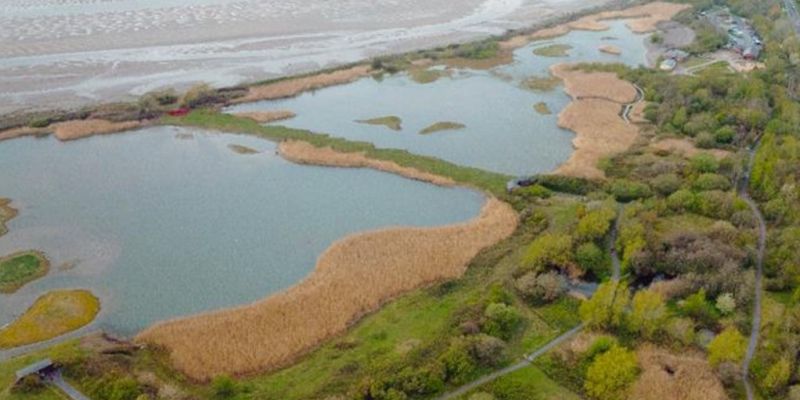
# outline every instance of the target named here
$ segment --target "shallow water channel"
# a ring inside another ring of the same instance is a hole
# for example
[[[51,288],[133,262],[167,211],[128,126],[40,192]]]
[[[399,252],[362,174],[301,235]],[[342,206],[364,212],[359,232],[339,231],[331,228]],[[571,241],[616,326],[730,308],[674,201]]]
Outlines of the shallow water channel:
[[[523,82],[530,77],[548,77],[550,65],[566,62],[618,62],[633,66],[645,63],[647,35],[634,34],[625,25],[625,21],[608,21],[610,30],[598,32],[576,31],[554,39],[534,42],[515,51],[513,63],[485,71],[469,69],[448,69],[449,75],[427,84],[417,83],[404,73],[382,79],[365,78],[351,84],[331,87],[284,100],[255,102],[231,107],[228,112],[259,111],[285,109],[298,113],[297,118],[276,123],[356,140],[372,142],[378,147],[406,149],[414,153],[438,157],[455,163],[513,175],[523,175],[551,171],[571,155],[573,133],[557,127],[557,115],[570,101],[560,86],[549,92],[539,92],[523,88]],[[394,131],[382,126],[363,124],[356,121],[394,115],[402,119],[402,130]],[[549,57],[533,55],[534,49],[553,44],[566,44],[572,46],[566,57]],[[426,127],[440,121],[449,121],[466,125],[465,129],[439,132],[426,135],[418,134]],[[540,116],[532,107],[539,102],[545,102],[553,114]],[[601,45],[612,45],[621,49],[621,55],[612,55],[598,51]]]
[[[93,326],[128,336],[158,320],[255,301],[298,282],[313,270],[317,257],[336,240],[353,233],[391,226],[434,226],[467,221],[478,214],[485,198],[472,190],[440,187],[366,169],[343,169],[295,165],[275,155],[275,144],[258,138],[158,126],[133,133],[97,137],[65,143],[52,139],[23,138],[0,143],[0,196],[11,198],[21,214],[8,223],[9,233],[0,238],[0,254],[27,249],[41,249],[53,263],[49,274],[11,295],[0,295],[0,327],[22,313],[38,296],[53,288],[88,288],[102,300],[102,310]],[[260,151],[251,155],[236,154],[227,145],[240,144]]]

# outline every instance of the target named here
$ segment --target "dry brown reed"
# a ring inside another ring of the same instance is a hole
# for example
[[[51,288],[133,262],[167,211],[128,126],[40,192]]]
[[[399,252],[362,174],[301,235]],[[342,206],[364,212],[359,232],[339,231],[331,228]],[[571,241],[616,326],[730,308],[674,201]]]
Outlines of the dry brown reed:
[[[284,120],[290,119],[295,117],[297,115],[293,112],[288,110],[276,110],[272,111],[261,111],[245,112],[235,113],[236,116],[241,117],[248,118],[257,122],[262,123],[267,123]]]
[[[622,50],[618,47],[613,45],[603,45],[599,47],[599,51],[605,53],[613,55],[620,55],[622,54]]]
[[[646,344],[636,350],[642,372],[632,389],[629,398],[639,400],[722,400],[728,398],[721,383],[701,352],[681,350],[680,355],[673,354],[666,350],[652,345]]]
[[[14,128],[5,130],[0,132],[0,141],[12,139],[25,136],[34,135],[32,136],[44,135],[50,133],[50,130],[46,128],[20,127]]]
[[[570,22],[539,30],[530,34],[513,37],[500,43],[501,47],[505,49],[512,49],[521,47],[534,40],[547,39],[562,36],[574,30],[604,31],[610,28],[604,21],[619,19],[628,19],[626,24],[634,33],[645,33],[655,31],[659,22],[671,20],[676,14],[692,6],[685,4],[680,4],[656,1],[652,3],[631,7],[623,10],[613,11],[606,11],[586,16]]]
[[[65,141],[78,139],[100,134],[107,134],[120,132],[142,127],[142,122],[136,121],[114,122],[98,119],[88,119],[86,120],[76,120],[57,123],[51,126],[56,137],[60,140]]]
[[[253,86],[248,89],[248,93],[244,96],[233,100],[234,103],[240,103],[293,97],[303,92],[352,82],[371,73],[371,67],[367,65],[360,65],[351,68],[297,78],[288,79],[262,85]]]
[[[639,128],[635,125],[626,123],[620,116],[621,104],[634,101],[636,97],[636,89],[629,83],[620,79],[613,73],[597,72],[590,73],[573,69],[568,64],[559,64],[551,68],[552,74],[564,80],[565,91],[574,99],[559,115],[558,126],[571,130],[577,134],[573,142],[575,150],[569,159],[554,171],[559,174],[596,179],[604,179],[604,174],[597,166],[598,162],[605,157],[625,150],[633,144],[639,133]]]
[[[357,320],[380,307],[385,302],[405,292],[428,284],[461,276],[470,260],[482,249],[510,236],[516,228],[518,218],[511,206],[491,197],[484,206],[479,217],[465,223],[437,228],[393,228],[353,235],[336,242],[321,255],[312,274],[296,286],[252,304],[157,324],[137,335],[137,341],[162,346],[167,349],[173,365],[191,378],[204,381],[220,374],[246,374],[277,369],[291,363],[327,339],[344,331]]]
[[[280,155],[288,160],[299,164],[316,165],[335,167],[360,168],[371,168],[386,172],[397,174],[409,178],[435,184],[441,186],[454,186],[456,182],[449,178],[434,174],[421,171],[414,168],[402,166],[390,161],[378,160],[371,158],[360,152],[339,152],[329,147],[316,147],[309,143],[301,141],[284,141],[279,144],[278,149]]]

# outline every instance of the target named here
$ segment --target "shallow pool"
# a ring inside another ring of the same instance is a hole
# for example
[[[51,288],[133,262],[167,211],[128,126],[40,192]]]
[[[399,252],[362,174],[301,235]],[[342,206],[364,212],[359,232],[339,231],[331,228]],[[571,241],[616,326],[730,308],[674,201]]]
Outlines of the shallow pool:
[[[625,21],[609,21],[610,30],[600,32],[576,31],[555,39],[535,42],[516,50],[512,64],[485,71],[454,69],[449,76],[427,84],[416,83],[405,73],[380,80],[365,78],[351,84],[332,87],[283,100],[248,103],[228,108],[229,112],[287,109],[297,113],[298,117],[278,124],[325,133],[354,140],[369,141],[380,147],[405,149],[414,153],[437,157],[459,164],[515,175],[546,172],[552,170],[571,155],[573,134],[557,127],[557,114],[568,104],[569,99],[560,87],[548,92],[536,92],[523,87],[523,82],[530,77],[547,77],[550,66],[564,62],[619,62],[634,66],[645,63],[645,35],[634,34],[625,25]],[[546,57],[534,55],[533,49],[552,44],[566,44],[573,47],[567,57]],[[402,130],[394,131],[382,126],[363,124],[356,121],[384,116],[396,116],[402,119]],[[464,129],[424,135],[418,133],[426,127],[440,121],[449,121],[467,125]],[[598,51],[601,45],[614,45],[622,51],[621,55],[611,55]],[[550,115],[540,115],[532,107],[542,101],[554,112]]]
[[[11,198],[21,214],[8,223],[9,233],[0,238],[0,255],[23,249],[42,249],[52,261],[51,273],[11,295],[0,295],[0,327],[21,313],[37,296],[53,288],[88,288],[101,298],[103,308],[93,327],[130,335],[158,320],[254,301],[296,283],[313,270],[317,257],[334,241],[355,232],[396,225],[433,226],[465,221],[477,215],[484,200],[481,194],[466,189],[444,188],[366,169],[341,169],[294,165],[275,155],[275,144],[257,138],[159,126],[134,133],[97,137],[66,143],[51,139],[24,138],[0,143],[0,196]],[[259,154],[245,155],[234,153],[227,145],[238,144],[258,150]]]

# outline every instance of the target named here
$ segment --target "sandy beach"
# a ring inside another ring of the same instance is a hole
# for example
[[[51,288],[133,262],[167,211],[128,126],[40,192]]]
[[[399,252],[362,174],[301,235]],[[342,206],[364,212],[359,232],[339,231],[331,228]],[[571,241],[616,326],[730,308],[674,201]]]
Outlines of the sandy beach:
[[[0,1],[0,114],[12,111],[74,106],[127,99],[164,86],[184,89],[194,83],[205,81],[218,87],[301,73],[358,61],[375,55],[392,53],[475,39],[526,27],[565,14],[607,3],[611,0],[470,0],[450,1],[342,0],[307,2],[296,0],[215,0],[189,1],[185,0],[96,2],[89,0],[38,0],[27,2]]]

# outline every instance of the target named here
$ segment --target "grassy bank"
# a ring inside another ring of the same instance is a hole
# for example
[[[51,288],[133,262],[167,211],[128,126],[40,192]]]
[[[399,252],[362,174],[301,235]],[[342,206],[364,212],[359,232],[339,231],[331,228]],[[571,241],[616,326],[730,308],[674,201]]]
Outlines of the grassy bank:
[[[0,258],[0,293],[13,293],[26,284],[47,274],[49,267],[49,262],[43,253],[37,251],[29,250],[14,253]]]
[[[458,165],[432,157],[416,155],[404,150],[392,149],[379,149],[369,142],[351,141],[305,130],[296,129],[280,126],[263,126],[252,120],[209,110],[193,111],[184,118],[167,117],[162,119],[162,123],[170,125],[187,126],[216,130],[225,132],[255,135],[269,140],[278,141],[290,139],[308,142],[316,147],[328,147],[341,152],[363,152],[366,156],[379,160],[392,161],[399,165],[450,178],[460,184],[484,190],[499,197],[505,196],[505,185],[511,177],[506,175]]]
[[[100,308],[99,300],[87,290],[56,290],[39,297],[29,309],[20,317],[8,326],[0,331],[0,349],[15,347],[47,340],[77,329],[84,326],[93,320]]]

